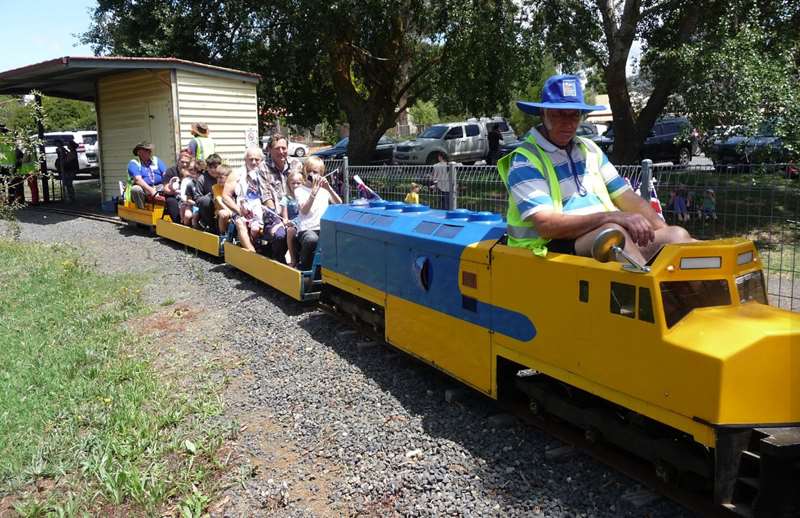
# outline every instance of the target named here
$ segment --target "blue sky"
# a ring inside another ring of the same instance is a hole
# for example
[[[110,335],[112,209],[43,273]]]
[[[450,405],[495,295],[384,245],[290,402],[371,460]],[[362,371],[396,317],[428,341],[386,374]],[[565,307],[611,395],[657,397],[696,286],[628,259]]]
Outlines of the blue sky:
[[[0,71],[7,70],[67,55],[74,56],[92,56],[91,47],[78,44],[77,34],[84,32],[89,28],[90,22],[89,10],[96,6],[96,0],[0,0],[0,19],[2,19],[2,31],[0,31]]]

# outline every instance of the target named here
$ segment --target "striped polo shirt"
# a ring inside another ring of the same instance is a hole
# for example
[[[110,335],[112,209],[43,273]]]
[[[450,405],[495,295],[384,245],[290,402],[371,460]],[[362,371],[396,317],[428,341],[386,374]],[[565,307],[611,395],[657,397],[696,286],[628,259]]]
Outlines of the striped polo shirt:
[[[588,188],[590,179],[586,177],[585,157],[575,142],[570,144],[569,151],[559,148],[547,140],[537,129],[533,128],[530,133],[552,162],[559,182],[562,198],[562,213],[570,215],[583,215],[606,211],[601,199]],[[549,186],[544,173],[536,167],[521,153],[515,153],[509,171],[508,184],[513,200],[519,211],[521,218],[525,219],[539,211],[554,208]],[[604,153],[600,171],[610,198],[614,199],[631,188],[620,175]]]

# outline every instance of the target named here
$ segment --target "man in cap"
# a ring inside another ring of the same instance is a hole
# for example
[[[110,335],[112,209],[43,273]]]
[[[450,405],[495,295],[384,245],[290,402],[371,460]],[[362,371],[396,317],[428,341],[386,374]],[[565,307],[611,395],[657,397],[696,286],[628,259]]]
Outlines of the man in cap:
[[[135,146],[133,150],[135,158],[130,161],[128,165],[128,173],[131,185],[130,190],[131,198],[138,208],[143,209],[147,198],[151,198],[157,195],[163,188],[163,176],[166,170],[166,165],[153,154],[154,147],[151,143],[143,141]]]
[[[644,200],[635,193],[595,143],[590,140],[576,136],[577,129],[585,114],[606,107],[585,104],[579,77],[569,75],[554,75],[544,83],[541,102],[518,101],[517,106],[524,112],[540,116],[543,124],[532,129],[521,146],[498,161],[498,170],[509,193],[508,214],[508,245],[531,249],[536,255],[545,256],[547,251],[590,256],[593,240],[603,229],[614,228],[621,230],[626,238],[625,250],[642,265],[666,243],[693,241],[687,231],[681,227],[667,225]]]
[[[192,138],[189,142],[187,147],[193,157],[199,160],[206,160],[207,157],[215,153],[215,143],[209,136],[209,129],[207,124],[202,122],[191,123],[191,128]]]

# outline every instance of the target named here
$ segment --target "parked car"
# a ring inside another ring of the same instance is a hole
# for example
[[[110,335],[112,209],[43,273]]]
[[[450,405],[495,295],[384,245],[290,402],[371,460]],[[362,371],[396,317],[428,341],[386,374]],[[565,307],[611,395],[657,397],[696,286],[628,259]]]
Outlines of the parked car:
[[[378,164],[387,164],[392,163],[394,151],[397,142],[385,135],[379,139],[369,163]],[[349,137],[345,137],[338,142],[332,147],[315,152],[312,156],[317,156],[325,160],[332,159],[343,159],[347,154],[347,149],[349,141]]]
[[[486,117],[482,117],[479,119],[471,118],[466,121],[469,122],[478,122],[483,128],[483,130],[486,135],[497,126],[500,130],[502,136],[501,145],[509,144],[517,141],[517,137],[514,131],[508,123],[508,121],[502,117],[497,116],[490,118]]]
[[[398,145],[395,150],[394,159],[398,164],[435,164],[439,152],[443,152],[448,160],[470,164],[485,158],[488,152],[488,142],[485,128],[478,122],[455,122],[435,125],[431,126],[413,140]]]
[[[670,117],[657,120],[650,133],[643,143],[640,154],[641,159],[647,158],[657,162],[666,161],[685,166],[691,161],[692,156],[698,153],[698,135],[686,117]],[[612,154],[614,143],[614,133],[613,128],[609,128],[600,138],[594,140],[606,154]]]
[[[775,134],[774,125],[765,122],[753,136],[748,136],[748,130],[740,126],[732,128],[716,128],[713,132],[717,137],[710,146],[709,156],[714,164],[786,163],[793,157],[784,145],[782,139]]]
[[[307,155],[309,151],[309,147],[303,143],[288,141],[288,155],[298,157],[303,157]],[[262,147],[265,153],[268,151],[269,136],[263,136],[262,139]]]
[[[96,131],[77,131],[73,132],[49,132],[44,134],[44,141],[47,170],[56,172],[56,141],[61,140],[65,145],[70,141],[75,141],[78,145],[77,149],[79,165],[79,173],[88,173],[98,177],[99,173],[98,145],[98,137]]]

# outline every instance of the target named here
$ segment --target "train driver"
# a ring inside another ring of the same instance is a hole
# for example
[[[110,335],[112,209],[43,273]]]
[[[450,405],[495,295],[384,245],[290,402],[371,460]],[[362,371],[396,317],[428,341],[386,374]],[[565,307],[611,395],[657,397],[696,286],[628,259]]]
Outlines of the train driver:
[[[665,244],[694,240],[683,227],[667,225],[643,199],[635,193],[595,143],[575,135],[586,113],[606,107],[585,104],[580,79],[570,75],[554,75],[544,83],[541,102],[518,101],[517,105],[524,112],[540,116],[543,124],[531,129],[523,144],[498,162],[498,171],[509,193],[508,214],[508,245],[528,248],[541,257],[550,251],[591,257],[591,246],[597,234],[608,228],[618,228],[626,237],[625,251],[643,264]]]

